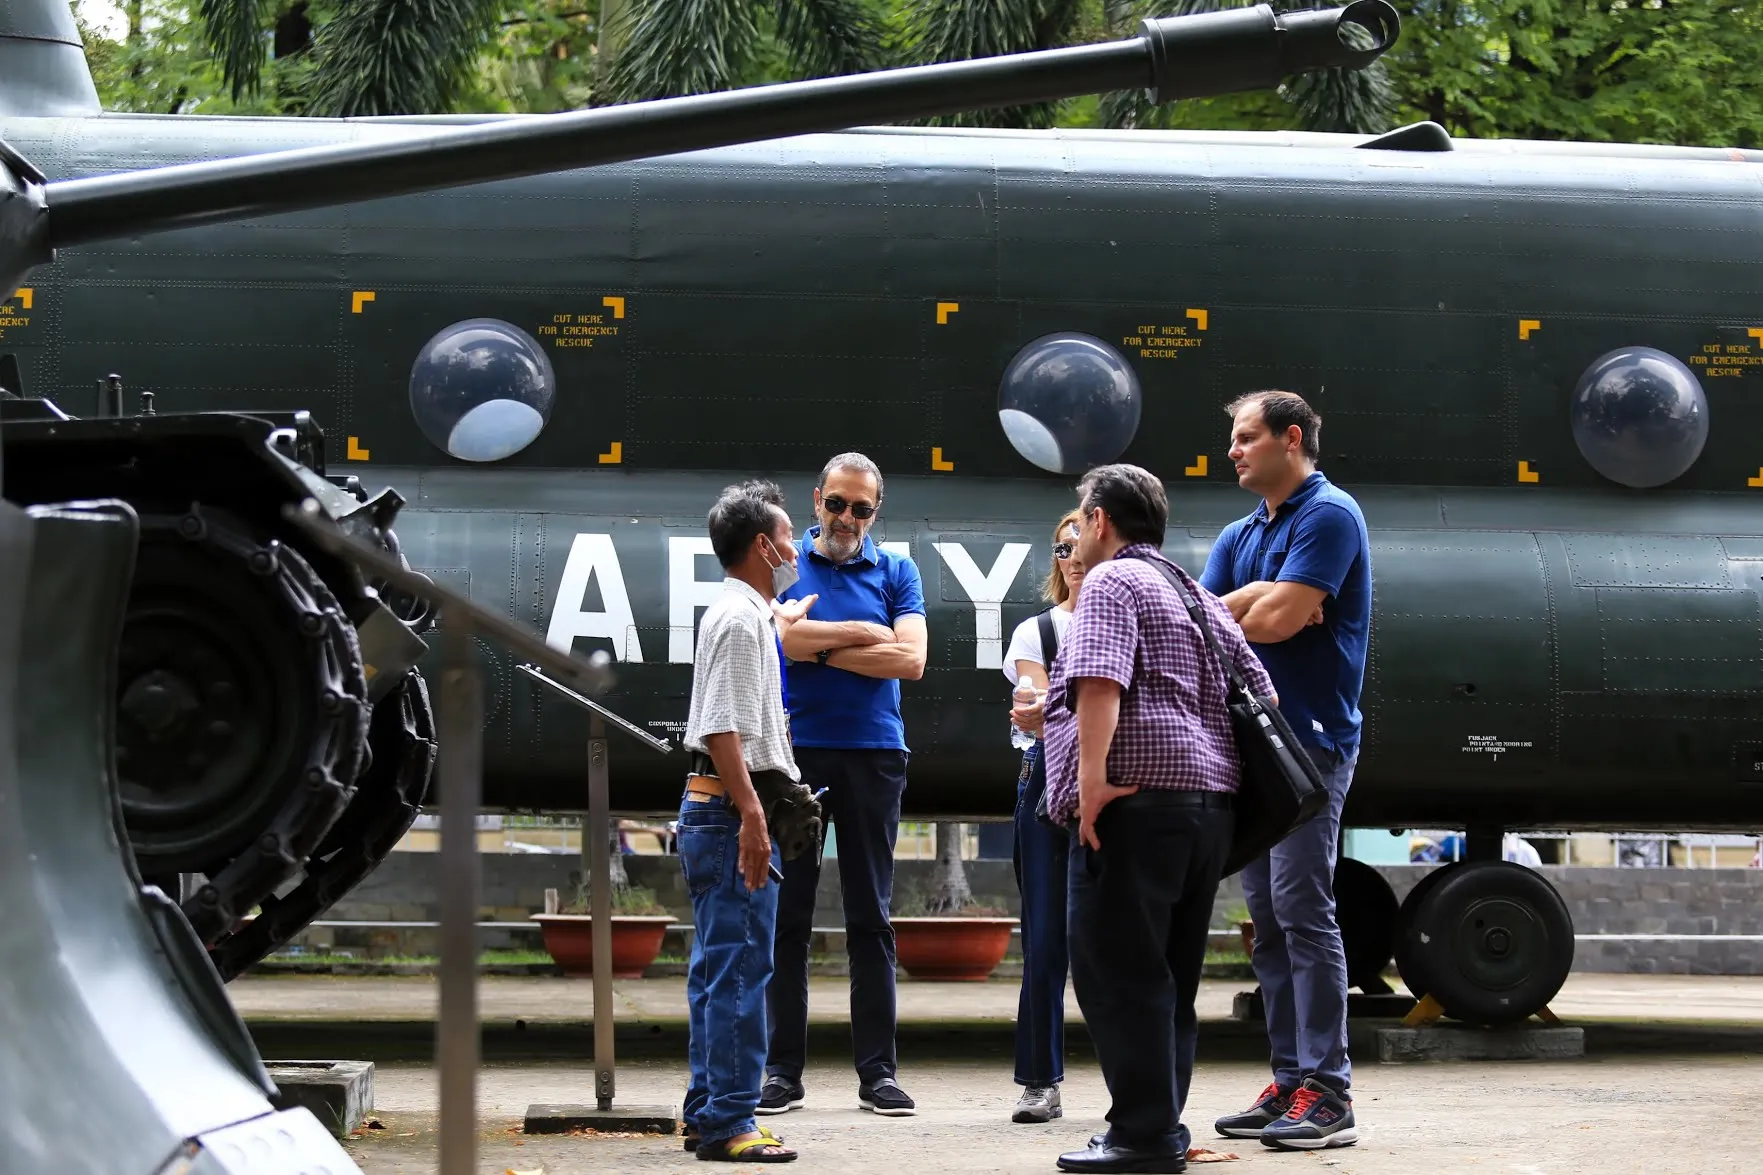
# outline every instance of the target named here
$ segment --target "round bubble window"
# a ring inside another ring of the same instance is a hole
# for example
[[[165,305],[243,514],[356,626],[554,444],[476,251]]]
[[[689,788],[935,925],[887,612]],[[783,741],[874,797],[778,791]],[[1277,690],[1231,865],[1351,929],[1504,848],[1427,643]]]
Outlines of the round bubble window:
[[[1136,373],[1119,352],[1095,336],[1074,332],[1047,334],[1025,345],[1007,365],[1000,384],[998,406],[1000,422],[1012,446],[1024,458],[1049,473],[1076,474],[1116,460],[1132,441],[1140,422],[1142,395]]]
[[[1630,347],[1608,352],[1588,367],[1575,388],[1571,403],[1572,430],[1577,446],[1587,461],[1605,478],[1632,488],[1651,488],[1671,482],[1688,470],[1700,456],[1709,432],[1709,414],[1704,391],[1693,373],[1674,356],[1650,347]]]
[[[459,322],[440,331],[424,345],[413,364],[410,381],[410,404],[413,415],[425,438],[455,458],[473,462],[496,462],[520,452],[538,437],[548,421],[555,400],[556,378],[548,356],[532,336],[508,322],[486,318]]]

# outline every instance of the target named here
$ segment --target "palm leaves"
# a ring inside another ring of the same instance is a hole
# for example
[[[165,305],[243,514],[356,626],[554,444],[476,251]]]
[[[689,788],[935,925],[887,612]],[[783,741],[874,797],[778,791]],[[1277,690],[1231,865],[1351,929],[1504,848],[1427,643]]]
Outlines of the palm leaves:
[[[1139,19],[1242,6],[1253,0],[582,0],[568,16],[594,19],[601,41],[592,99],[597,105],[719,91],[779,78],[832,76],[908,64],[941,62],[1048,49],[1089,39],[1130,35]],[[303,112],[321,117],[444,112],[460,103],[501,24],[530,22],[526,11],[558,7],[556,0],[307,0],[318,27]],[[1395,99],[1382,62],[1360,72],[1336,70],[1302,76],[1273,96],[1258,96],[1256,122],[1333,131],[1374,132],[1388,128]],[[192,0],[235,102],[263,84],[268,28],[295,0]],[[1170,110],[1151,108],[1141,90],[1103,95],[1097,117],[1104,125],[1127,128],[1169,125]],[[1060,109],[1055,104],[1039,104],[938,119],[954,125],[1045,127],[1055,124]],[[1331,0],[1299,0],[1317,6]],[[1192,118],[1192,106],[1176,114]]]
[[[315,44],[319,63],[308,113],[317,116],[341,117],[386,114],[448,111],[490,36],[503,6],[500,0],[345,0],[319,33]],[[259,0],[238,0],[247,6]]]
[[[904,29],[896,52],[902,59],[923,63],[937,63],[1041,50],[1069,44],[1083,7],[1077,0],[907,0],[904,12]],[[936,120],[947,125],[1020,127],[1049,127],[1055,122],[1056,106],[1050,102],[1025,106],[963,113]]]

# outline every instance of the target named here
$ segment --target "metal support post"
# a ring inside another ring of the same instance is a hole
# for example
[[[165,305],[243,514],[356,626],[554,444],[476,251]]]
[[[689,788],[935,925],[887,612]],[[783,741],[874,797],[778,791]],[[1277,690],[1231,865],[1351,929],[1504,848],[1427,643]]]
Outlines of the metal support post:
[[[481,673],[473,656],[471,618],[463,613],[447,613],[442,620],[443,667],[440,693],[439,768],[441,822],[441,938],[440,1001],[437,1049],[440,1068],[440,1175],[474,1175],[476,1168],[476,1078],[480,1049],[476,983],[477,923],[480,894],[480,867],[476,843],[476,822],[480,804],[483,714]]]
[[[594,1048],[597,1106],[602,1111],[611,1110],[616,1090],[612,983],[610,814],[609,809],[608,754],[605,725],[600,715],[590,710],[589,769],[589,809],[587,835],[591,835],[590,859],[592,902],[593,998]]]

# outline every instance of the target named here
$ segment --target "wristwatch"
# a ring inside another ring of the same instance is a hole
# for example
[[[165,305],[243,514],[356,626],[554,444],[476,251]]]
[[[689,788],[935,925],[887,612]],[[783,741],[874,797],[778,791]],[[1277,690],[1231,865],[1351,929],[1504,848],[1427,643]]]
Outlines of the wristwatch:
[[[825,666],[833,650],[829,648],[820,650],[815,657],[818,664]]]

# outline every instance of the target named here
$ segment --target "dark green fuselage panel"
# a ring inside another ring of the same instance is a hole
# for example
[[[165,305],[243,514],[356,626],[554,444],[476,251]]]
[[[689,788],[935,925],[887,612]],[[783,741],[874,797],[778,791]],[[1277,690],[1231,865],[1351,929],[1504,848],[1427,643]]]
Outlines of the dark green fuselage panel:
[[[1353,149],[1345,137],[885,132],[810,137],[68,250],[0,315],[0,356],[14,355],[27,391],[90,413],[95,379],[115,370],[165,410],[311,409],[329,433],[331,470],[398,487],[411,500],[397,527],[411,563],[581,650],[604,646],[623,661],[612,705],[648,727],[677,730],[685,715],[694,616],[716,579],[702,518],[720,485],[753,471],[780,477],[803,529],[814,471],[835,451],[864,449],[889,477],[878,539],[904,543],[924,575],[933,650],[924,680],[906,684],[913,815],[1006,815],[1016,799],[1001,651],[1013,625],[1038,609],[1052,523],[1073,501],[1074,473],[1045,473],[1020,456],[999,425],[999,377],[1026,343],[1054,332],[1082,332],[1117,350],[1142,388],[1138,429],[1119,456],[1157,471],[1171,488],[1170,554],[1197,570],[1219,528],[1252,507],[1225,458],[1228,399],[1257,386],[1297,389],[1323,413],[1324,471],[1358,495],[1373,531],[1375,613],[1364,704],[1366,739],[1347,819],[1356,824],[1755,828],[1763,815],[1763,177],[1754,153],[1465,144],[1441,154]],[[457,461],[422,434],[411,416],[412,363],[438,333],[469,319],[498,319],[536,339],[554,371],[555,406],[531,445],[495,463]],[[1681,477],[1634,490],[1605,479],[1576,445],[1570,402],[1583,373],[1602,355],[1654,347],[1693,372],[1704,394],[1708,436]],[[116,117],[0,120],[0,134],[55,178],[316,143],[422,134],[420,123]],[[500,807],[564,808],[585,800],[585,725],[491,650],[486,795]],[[675,757],[614,747],[614,804],[634,811],[672,808],[684,768]]]

